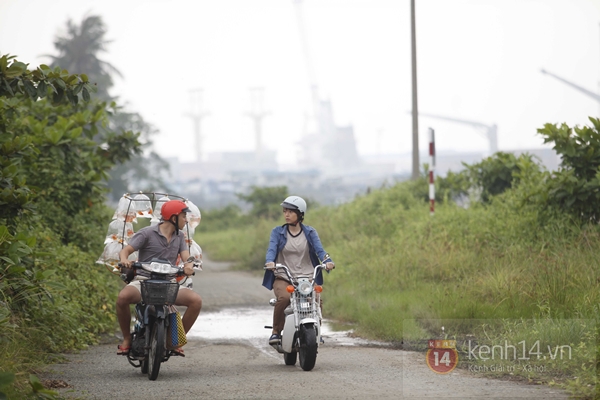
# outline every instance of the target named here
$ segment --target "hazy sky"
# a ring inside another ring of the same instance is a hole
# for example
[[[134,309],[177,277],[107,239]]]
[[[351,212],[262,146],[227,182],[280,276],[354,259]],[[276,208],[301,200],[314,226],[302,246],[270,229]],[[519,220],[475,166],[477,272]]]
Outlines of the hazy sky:
[[[262,123],[266,147],[278,151],[280,163],[293,163],[302,139],[305,113],[309,108],[308,80],[300,40],[293,0],[119,0],[0,0],[0,52],[12,54],[33,66],[50,61],[41,55],[54,52],[53,37],[64,30],[69,17],[79,23],[85,15],[102,15],[112,43],[101,57],[123,72],[111,93],[126,102],[130,110],[139,112],[162,132],[154,145],[163,156],[178,156],[186,162],[194,159],[192,121],[183,114],[190,111],[190,89],[203,88],[207,115],[202,124],[206,152],[254,150],[253,123],[245,114],[251,107],[249,87],[264,87],[265,108],[272,113]],[[540,71],[541,67],[597,93],[600,80],[600,0],[416,0],[419,106],[421,112],[498,125],[499,150],[542,147],[542,139],[535,131],[545,123],[587,124],[587,116],[600,114],[599,103]],[[354,124],[359,155],[411,152],[410,0],[303,0],[303,16],[321,97],[331,99],[337,125]],[[425,152],[428,126],[436,129],[437,150],[487,150],[488,142],[473,127],[432,119],[420,118],[420,147]],[[189,151],[181,152],[181,141],[190,142]]]

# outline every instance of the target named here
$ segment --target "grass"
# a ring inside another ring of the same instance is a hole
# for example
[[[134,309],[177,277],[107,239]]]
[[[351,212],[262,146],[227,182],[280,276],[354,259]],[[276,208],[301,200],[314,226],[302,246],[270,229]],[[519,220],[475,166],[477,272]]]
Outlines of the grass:
[[[597,328],[593,322],[598,320],[600,299],[600,279],[597,266],[597,255],[600,251],[600,230],[595,226],[581,227],[565,221],[541,221],[536,211],[516,207],[509,201],[497,201],[486,207],[474,203],[468,210],[449,204],[438,205],[434,217],[430,216],[427,204],[418,202],[400,185],[389,189],[377,191],[336,208],[324,207],[306,215],[306,223],[317,229],[326,250],[330,253],[338,268],[324,279],[324,311],[329,318],[354,324],[358,334],[364,337],[393,342],[421,342],[442,336],[441,324],[445,324],[444,334],[462,338],[472,335],[481,343],[540,343],[541,347],[572,346],[572,359],[546,361],[544,371],[520,371],[519,378],[561,386],[579,396],[594,397],[596,380]],[[240,268],[261,268],[268,243],[269,232],[279,221],[262,221],[254,225],[218,232],[210,232],[197,239],[211,257],[237,261]],[[579,321],[588,321],[583,331]]]

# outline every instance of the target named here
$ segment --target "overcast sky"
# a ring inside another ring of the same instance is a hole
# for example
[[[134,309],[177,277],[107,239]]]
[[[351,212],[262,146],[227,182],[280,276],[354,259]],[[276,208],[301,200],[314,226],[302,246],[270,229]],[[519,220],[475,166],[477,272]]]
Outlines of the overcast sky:
[[[206,152],[254,150],[253,123],[245,114],[251,107],[249,87],[264,87],[264,106],[271,114],[263,120],[265,147],[278,151],[280,163],[293,164],[303,134],[304,116],[309,109],[309,87],[293,0],[119,0],[0,0],[0,53],[14,55],[33,66],[50,61],[41,55],[55,52],[52,42],[56,34],[64,31],[69,17],[79,24],[85,15],[101,15],[108,28],[107,38],[113,40],[103,58],[124,73],[110,94],[118,95],[131,111],[139,112],[162,133],[155,140],[156,150],[164,156],[178,156],[184,161],[193,161],[193,122],[184,115],[191,110],[189,89],[203,88],[206,116],[202,125]],[[540,71],[541,67],[596,93],[600,80],[600,0],[416,0],[419,106],[420,112],[498,125],[499,149],[504,150],[542,147],[542,139],[535,131],[546,123],[587,124],[587,117],[600,114],[600,103]],[[321,96],[331,100],[337,125],[354,124],[359,155],[410,153],[411,147],[410,0],[304,0],[302,7],[312,62]],[[421,117],[419,124],[421,150],[427,149],[427,127],[436,129],[437,150],[487,151],[488,141],[472,126]],[[181,152],[180,142],[190,142],[189,152]]]

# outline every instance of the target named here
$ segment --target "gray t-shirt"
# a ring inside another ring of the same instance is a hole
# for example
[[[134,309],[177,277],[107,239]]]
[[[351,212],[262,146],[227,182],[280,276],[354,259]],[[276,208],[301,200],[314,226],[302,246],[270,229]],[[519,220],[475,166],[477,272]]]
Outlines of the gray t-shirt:
[[[185,239],[184,234],[181,230],[178,234],[173,234],[170,242],[167,242],[167,238],[161,233],[159,228],[160,224],[156,225],[147,227],[141,229],[129,240],[128,244],[132,246],[135,250],[139,252],[138,259],[141,262],[148,262],[155,258],[169,261],[175,266],[179,253],[189,249]]]
[[[291,235],[289,231],[286,232],[287,240],[286,244],[281,252],[278,254],[276,262],[287,266],[294,277],[301,275],[313,277],[312,276],[314,269],[310,259],[308,242],[303,230],[295,237]],[[277,271],[275,276],[288,280],[287,276],[284,271]]]

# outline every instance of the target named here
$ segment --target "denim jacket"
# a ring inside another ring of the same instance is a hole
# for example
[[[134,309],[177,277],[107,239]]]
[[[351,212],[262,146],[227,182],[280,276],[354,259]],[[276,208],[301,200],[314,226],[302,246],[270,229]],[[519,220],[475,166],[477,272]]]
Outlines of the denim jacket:
[[[301,224],[304,233],[308,243],[309,249],[309,254],[313,267],[325,262],[333,262],[330,257],[326,258],[327,254],[324,250],[316,230],[310,226]],[[283,225],[274,228],[271,232],[269,246],[266,255],[266,263],[271,262],[275,262],[279,253],[283,250],[287,242],[287,226]],[[262,285],[271,291],[275,278],[274,272],[270,270],[265,270],[265,272]],[[316,277],[316,283],[322,286],[323,282],[322,270],[319,270]]]

